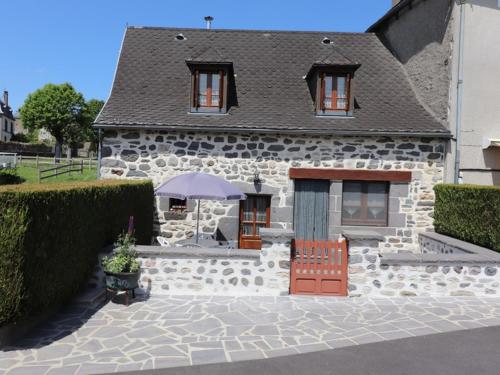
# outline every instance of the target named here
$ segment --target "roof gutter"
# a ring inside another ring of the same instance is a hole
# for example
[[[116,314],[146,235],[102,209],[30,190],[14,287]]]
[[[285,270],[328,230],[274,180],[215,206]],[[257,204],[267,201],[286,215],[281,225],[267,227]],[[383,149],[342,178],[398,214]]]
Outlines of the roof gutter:
[[[398,4],[394,6],[385,14],[378,20],[367,29],[366,32],[377,32],[380,26],[384,25],[383,24],[394,16],[398,14],[398,12],[410,5],[414,0],[401,0]]]
[[[353,136],[394,136],[413,137],[450,139],[452,136],[449,131],[437,133],[438,132],[410,132],[406,131],[402,132],[366,131],[336,130],[326,133],[324,129],[291,129],[261,128],[248,128],[226,127],[210,127],[196,126],[184,127],[169,125],[148,125],[136,124],[126,125],[104,124],[93,124],[93,127],[100,129],[118,129],[141,130],[152,130],[193,131],[210,132],[225,133],[229,132],[242,133],[252,132],[271,134],[295,134],[318,135],[330,135]]]

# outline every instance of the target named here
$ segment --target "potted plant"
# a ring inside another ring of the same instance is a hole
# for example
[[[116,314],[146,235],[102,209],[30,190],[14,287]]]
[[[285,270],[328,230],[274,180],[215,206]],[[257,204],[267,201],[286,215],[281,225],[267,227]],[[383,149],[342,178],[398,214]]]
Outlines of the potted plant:
[[[131,233],[131,232],[120,235],[115,245],[115,249],[112,256],[103,258],[102,263],[105,274],[106,286],[108,290],[126,291],[128,304],[128,291],[132,291],[133,298],[135,298],[135,290],[138,286],[138,281],[140,277],[140,264],[136,258],[137,254],[134,248],[135,244],[135,239]]]

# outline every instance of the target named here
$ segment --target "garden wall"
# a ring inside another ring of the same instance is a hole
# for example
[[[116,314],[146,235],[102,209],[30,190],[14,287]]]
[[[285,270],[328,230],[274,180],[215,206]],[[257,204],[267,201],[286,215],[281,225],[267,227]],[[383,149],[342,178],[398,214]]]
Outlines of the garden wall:
[[[150,243],[152,231],[153,209],[153,188],[151,182],[138,182],[101,181],[90,183],[8,186],[0,188],[0,282],[0,327],[49,310],[74,295],[91,274],[96,264],[98,251],[115,240],[119,233],[126,230],[130,216],[134,216],[136,233],[139,243]]]
[[[289,230],[269,229],[261,229],[261,235],[263,242],[262,250],[235,250],[175,247],[177,248],[167,248],[156,246],[137,246],[142,271],[141,280],[141,288],[152,295],[163,295],[167,294],[186,295],[259,295],[277,296],[289,294],[290,276],[290,248],[293,231]]]
[[[500,294],[500,255],[490,250],[469,244],[431,232],[420,235],[420,242],[423,246],[421,254],[408,253],[380,254],[378,247],[378,238],[365,238],[349,240],[349,296],[385,297],[402,296],[496,296]]]

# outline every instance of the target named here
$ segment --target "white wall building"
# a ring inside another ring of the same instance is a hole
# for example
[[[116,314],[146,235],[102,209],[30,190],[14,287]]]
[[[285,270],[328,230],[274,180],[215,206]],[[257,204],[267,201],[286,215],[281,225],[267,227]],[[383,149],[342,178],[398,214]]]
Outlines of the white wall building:
[[[14,117],[12,109],[9,105],[8,98],[8,91],[4,91],[3,96],[3,100],[0,100],[0,141],[9,142],[14,132],[15,117]]]
[[[437,118],[448,127],[453,136],[449,143],[446,158],[446,181],[451,182],[458,180],[462,182],[490,185],[500,185],[500,71],[500,0],[396,0],[391,10],[367,30],[376,33],[379,37],[404,66],[420,101]]]

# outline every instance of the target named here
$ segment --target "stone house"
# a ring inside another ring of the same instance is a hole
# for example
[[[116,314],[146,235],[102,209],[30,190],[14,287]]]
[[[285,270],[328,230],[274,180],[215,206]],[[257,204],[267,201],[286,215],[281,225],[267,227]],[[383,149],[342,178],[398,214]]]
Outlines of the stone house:
[[[298,239],[333,239],[343,232],[376,232],[382,239],[379,245],[382,251],[418,251],[418,233],[432,229],[433,185],[443,181],[446,145],[451,135],[437,116],[428,110],[417,95],[405,69],[374,33],[305,32],[128,27],[125,33],[111,94],[95,123],[102,135],[100,150],[100,174],[102,178],[149,178],[157,185],[173,176],[191,171],[200,171],[223,177],[240,187],[249,197],[244,202],[220,202],[202,201],[200,221],[203,232],[241,248],[258,249],[261,245],[258,229],[263,227],[293,229]],[[193,235],[196,217],[194,203],[165,198],[157,200],[157,231],[174,242]]]
[[[12,109],[9,105],[8,96],[8,91],[4,91],[3,96],[3,100],[0,100],[0,141],[7,142],[11,139],[14,133],[14,128],[15,118]]]
[[[452,136],[447,152],[445,168],[445,178],[447,182],[459,182],[500,186],[500,107],[497,100],[500,95],[500,72],[498,65],[500,50],[497,46],[500,41],[500,2],[496,0],[393,0],[394,6],[379,20],[368,28],[368,32],[375,32],[385,45],[404,67],[418,98],[428,111],[450,130]]]

